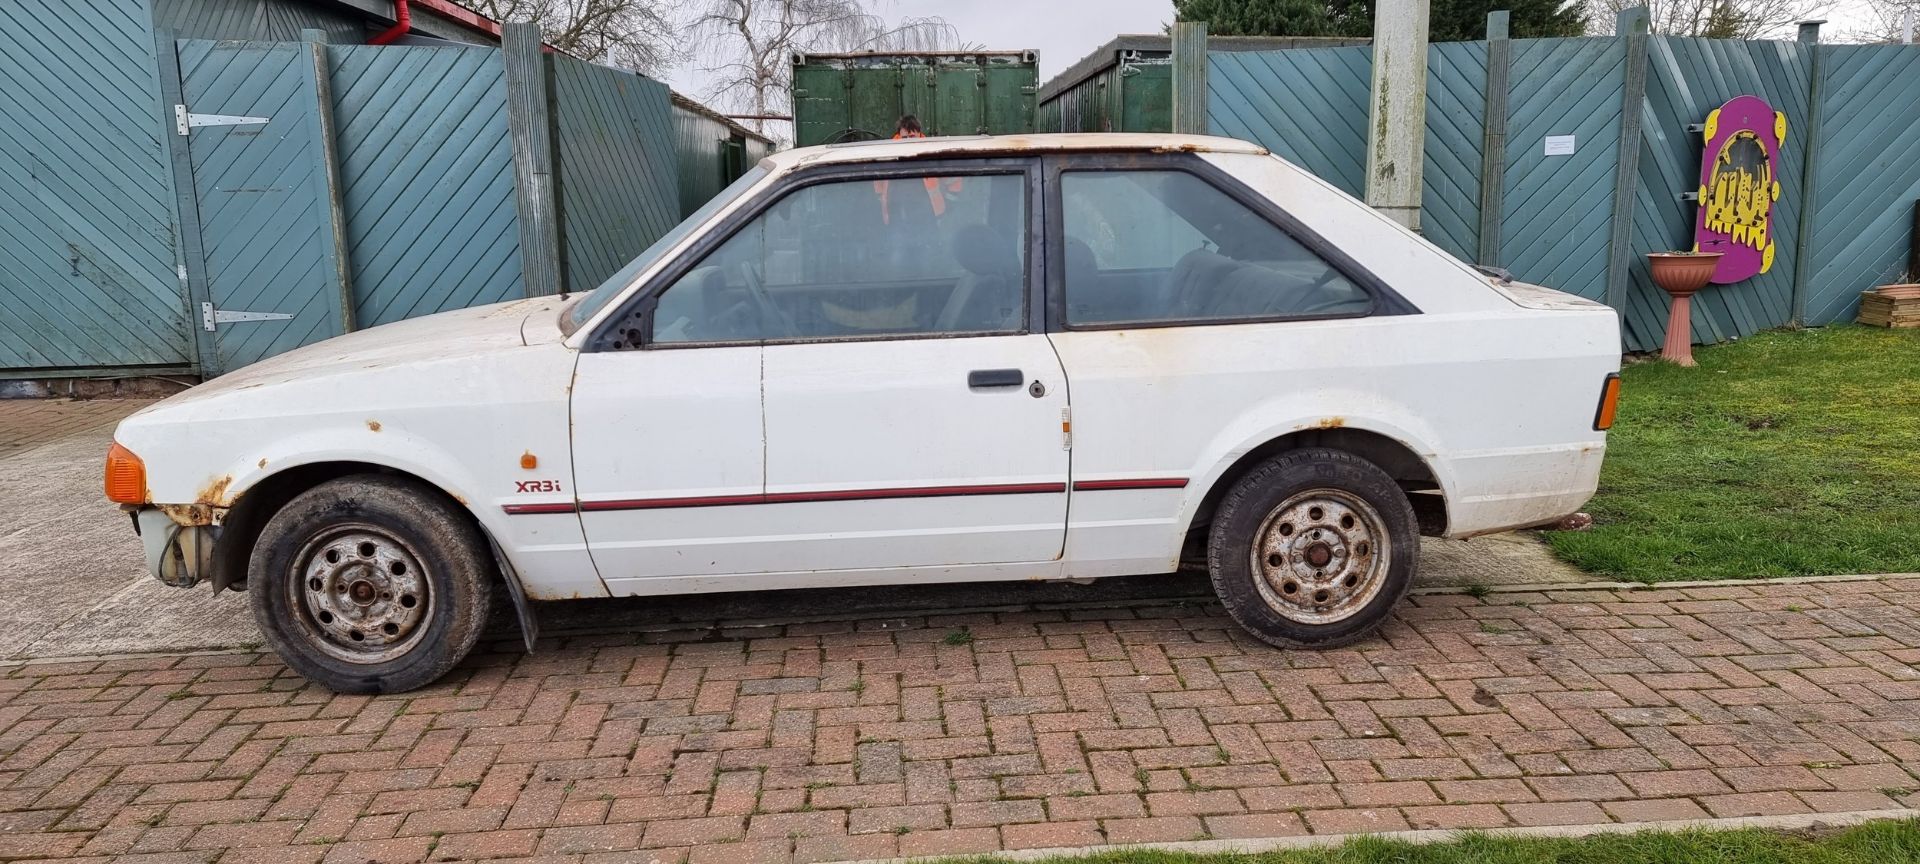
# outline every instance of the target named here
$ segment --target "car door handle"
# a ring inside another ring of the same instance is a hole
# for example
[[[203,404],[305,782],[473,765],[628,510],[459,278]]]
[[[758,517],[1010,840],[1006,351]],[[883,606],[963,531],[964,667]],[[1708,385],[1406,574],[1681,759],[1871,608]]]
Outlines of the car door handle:
[[[1025,383],[1025,377],[1021,369],[986,369],[971,371],[968,376],[968,388],[987,388],[1018,387]]]

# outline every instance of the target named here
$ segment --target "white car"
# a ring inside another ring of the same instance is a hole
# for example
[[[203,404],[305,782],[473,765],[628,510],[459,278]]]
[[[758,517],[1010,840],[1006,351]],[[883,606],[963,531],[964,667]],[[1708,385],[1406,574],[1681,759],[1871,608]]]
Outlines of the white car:
[[[1317,178],[1249,143],[1218,138],[1127,134],[923,139],[796,149],[766,159],[596,290],[438,314],[350,334],[259,363],[149,407],[120,424],[107,466],[108,496],[133,511],[154,575],[170,585],[246,589],[264,637],[295,671],[339,692],[407,691],[440,678],[475,645],[494,591],[508,590],[532,648],[531,600],[861,585],[1088,578],[1205,566],[1230,615],[1256,637],[1289,648],[1346,645],[1373,631],[1410,587],[1422,534],[1459,538],[1555,521],[1579,509],[1594,491],[1617,387],[1620,339],[1614,310],[1573,296],[1480,273]]]

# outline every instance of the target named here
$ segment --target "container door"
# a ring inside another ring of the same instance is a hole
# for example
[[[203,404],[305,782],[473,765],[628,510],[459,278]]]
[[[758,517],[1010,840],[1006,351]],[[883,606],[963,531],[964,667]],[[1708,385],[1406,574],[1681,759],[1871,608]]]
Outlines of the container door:
[[[330,196],[320,133],[319,94],[311,46],[304,43],[181,41],[178,50],[184,104],[174,109],[174,133],[187,139],[209,301],[196,304],[194,324],[213,333],[215,357],[202,359],[203,372],[211,376],[345,331],[341,277],[334,259]]]

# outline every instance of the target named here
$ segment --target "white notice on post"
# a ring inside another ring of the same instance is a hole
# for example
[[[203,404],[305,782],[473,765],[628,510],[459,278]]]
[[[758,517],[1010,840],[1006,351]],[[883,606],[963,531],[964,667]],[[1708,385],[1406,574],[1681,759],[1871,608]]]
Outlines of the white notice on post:
[[[1575,154],[1576,136],[1572,135],[1551,135],[1544,138],[1543,155],[1548,156],[1566,156]]]

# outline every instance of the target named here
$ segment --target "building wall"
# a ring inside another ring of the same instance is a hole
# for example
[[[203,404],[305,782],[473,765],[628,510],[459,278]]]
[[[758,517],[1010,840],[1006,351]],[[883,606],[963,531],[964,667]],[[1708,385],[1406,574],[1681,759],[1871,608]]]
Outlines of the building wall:
[[[100,367],[184,367],[192,358],[184,291],[178,272],[168,152],[162,135],[172,130],[160,103],[148,5],[138,0],[16,0],[0,20],[0,203],[0,369],[30,369],[44,375]]]

